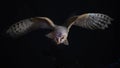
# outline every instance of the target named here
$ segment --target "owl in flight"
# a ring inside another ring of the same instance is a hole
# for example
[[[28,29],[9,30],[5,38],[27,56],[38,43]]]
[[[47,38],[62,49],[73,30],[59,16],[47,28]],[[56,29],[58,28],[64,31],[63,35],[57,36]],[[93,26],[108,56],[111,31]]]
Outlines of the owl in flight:
[[[52,20],[46,17],[37,17],[25,19],[18,22],[9,27],[9,29],[5,32],[8,34],[12,37],[16,37],[16,36],[18,37],[25,34],[30,32],[34,30],[41,29],[51,29],[52,31],[45,36],[53,40],[57,45],[62,43],[66,45],[69,45],[68,40],[67,41],[68,34],[72,25],[81,26],[79,27],[91,29],[93,30],[96,29],[104,29],[108,27],[108,24],[111,24],[112,18],[104,14],[98,13],[85,13],[87,14],[78,15],[68,18],[67,22],[62,25],[58,25],[54,24]]]

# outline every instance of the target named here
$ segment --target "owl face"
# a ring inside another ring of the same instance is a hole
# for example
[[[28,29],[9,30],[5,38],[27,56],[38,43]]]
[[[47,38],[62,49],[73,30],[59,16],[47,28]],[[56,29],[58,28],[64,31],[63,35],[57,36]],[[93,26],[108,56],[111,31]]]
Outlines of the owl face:
[[[54,40],[57,44],[61,44],[62,43],[67,39],[67,35],[68,34],[64,33],[59,32],[61,33],[56,33],[54,39]]]

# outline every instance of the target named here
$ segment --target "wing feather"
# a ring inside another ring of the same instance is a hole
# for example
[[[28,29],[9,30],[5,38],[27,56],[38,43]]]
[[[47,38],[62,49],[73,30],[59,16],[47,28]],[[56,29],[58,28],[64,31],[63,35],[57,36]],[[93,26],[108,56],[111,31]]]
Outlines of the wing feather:
[[[95,29],[104,29],[108,27],[108,24],[111,24],[111,22],[113,19],[107,15],[99,13],[88,13],[80,15],[79,15],[71,17],[70,17],[65,25],[67,27],[68,27],[69,30],[71,26],[74,25],[79,26],[84,28]]]
[[[6,30],[7,34],[8,34],[13,37],[14,37],[18,36],[23,35],[29,32],[40,28],[45,29],[52,29],[56,26],[54,24],[49,18],[45,17],[33,17],[35,18],[30,18],[22,20],[16,23],[9,27],[7,31]]]

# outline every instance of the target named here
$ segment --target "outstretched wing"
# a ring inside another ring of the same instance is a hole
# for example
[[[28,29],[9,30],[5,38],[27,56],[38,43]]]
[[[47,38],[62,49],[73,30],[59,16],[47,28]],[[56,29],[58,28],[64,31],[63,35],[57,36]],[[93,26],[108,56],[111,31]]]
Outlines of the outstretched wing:
[[[33,18],[25,19],[18,22],[9,27],[8,31],[7,29],[7,34],[8,34],[13,37],[19,36],[27,33],[33,30],[40,29],[38,28],[48,29],[52,29],[56,26],[54,24],[49,18],[45,17],[35,17]]]
[[[108,24],[111,24],[112,18],[111,18],[108,16],[104,14],[98,13],[87,13],[85,14],[84,14],[76,16],[70,17],[65,25],[67,28],[68,26],[68,29],[73,25],[79,26],[84,28],[95,29],[104,29],[108,27]]]

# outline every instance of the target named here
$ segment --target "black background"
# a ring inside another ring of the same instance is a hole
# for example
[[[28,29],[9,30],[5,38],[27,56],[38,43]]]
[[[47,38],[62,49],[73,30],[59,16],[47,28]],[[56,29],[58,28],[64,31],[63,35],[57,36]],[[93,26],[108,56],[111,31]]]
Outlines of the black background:
[[[59,0],[47,0],[49,1],[43,0],[26,0],[6,1],[4,0],[1,4],[1,15],[0,30],[1,34],[0,39],[0,51],[1,49],[0,54],[2,58],[0,60],[3,65],[0,67],[4,66],[6,68],[14,67],[17,68],[30,68],[28,67],[37,68],[108,68],[112,67],[113,68],[117,67],[120,63],[119,57],[119,50],[120,52],[119,45],[120,32],[119,13],[118,14],[119,10],[118,2],[114,0],[63,0],[65,1]],[[28,34],[17,39],[14,39],[6,37],[3,32],[11,25],[16,22],[23,19],[33,17],[40,16],[44,16],[48,17],[53,20],[56,24],[63,24],[66,20],[68,18],[73,15],[78,14],[88,13],[89,12],[95,13],[93,12],[99,13],[103,13],[108,15],[114,19],[114,20],[110,26],[105,30],[94,30],[94,31],[77,27],[75,26],[72,27],[68,37],[69,43],[71,45],[67,46],[62,45],[56,46],[54,42],[44,36],[47,32],[43,30],[34,31],[29,34]]]

